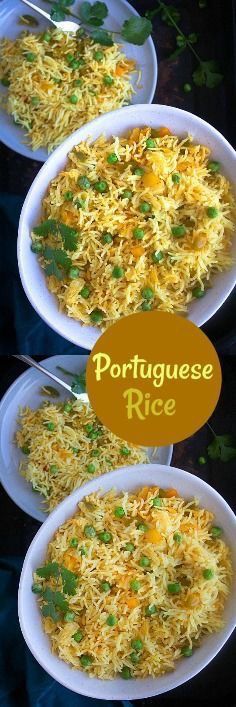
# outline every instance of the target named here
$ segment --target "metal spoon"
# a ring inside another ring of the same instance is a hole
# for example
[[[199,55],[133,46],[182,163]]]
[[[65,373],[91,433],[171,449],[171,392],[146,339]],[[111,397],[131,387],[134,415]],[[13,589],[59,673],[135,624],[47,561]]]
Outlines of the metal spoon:
[[[60,385],[65,389],[72,395],[77,399],[83,402],[89,402],[89,399],[87,393],[78,394],[72,391],[70,385],[69,385],[59,378],[54,374],[45,368],[39,363],[27,355],[15,355],[13,356],[24,362],[30,366],[35,368],[50,378],[55,382]]]
[[[32,9],[40,14],[55,26],[59,29],[66,33],[68,33],[75,34],[78,30],[80,26],[79,23],[78,23],[71,21],[60,21],[58,22],[51,19],[50,14],[49,14],[45,11],[32,3],[28,0],[21,0],[24,4],[28,6]]]

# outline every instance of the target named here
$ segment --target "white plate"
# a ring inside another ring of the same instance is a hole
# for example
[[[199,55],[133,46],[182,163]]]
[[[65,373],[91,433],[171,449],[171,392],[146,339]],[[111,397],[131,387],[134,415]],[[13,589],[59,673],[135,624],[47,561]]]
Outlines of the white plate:
[[[14,438],[17,427],[18,407],[29,406],[35,409],[47,398],[40,394],[40,388],[44,385],[52,385],[57,388],[61,396],[55,400],[65,400],[69,394],[59,386],[50,381],[50,379],[34,369],[31,368],[18,377],[5,394],[0,405],[0,479],[5,490],[15,503],[24,511],[39,521],[44,522],[48,515],[42,508],[42,496],[32,490],[31,484],[26,481],[19,473],[19,462],[25,457],[14,443]],[[59,355],[46,359],[41,362],[47,369],[56,374],[68,383],[70,378],[57,370],[58,365],[75,373],[81,372],[85,369],[88,357],[84,355]],[[152,447],[148,450],[150,461],[156,461],[162,464],[170,464],[173,448],[172,446],[160,447],[156,452]]]
[[[31,591],[33,571],[44,563],[47,546],[59,526],[75,513],[77,504],[86,495],[97,491],[101,488],[105,492],[113,488],[122,491],[133,492],[137,487],[146,486],[176,487],[181,496],[188,499],[197,495],[202,506],[215,514],[217,524],[223,528],[225,541],[231,548],[234,568],[236,571],[236,546],[235,542],[236,518],[233,512],[225,501],[214,489],[199,478],[182,470],[167,466],[153,465],[149,466],[144,464],[117,470],[92,481],[76,491],[55,509],[37,533],[27,553],[22,571],[19,589],[19,616],[22,633],[29,648],[40,665],[58,682],[77,693],[101,699],[118,700],[128,700],[146,698],[166,692],[184,683],[202,670],[215,656],[227,640],[235,627],[235,587],[236,573],[230,595],[227,600],[224,614],[225,626],[217,633],[209,635],[202,640],[200,647],[195,650],[191,658],[178,660],[174,671],[157,678],[123,680],[119,678],[105,681],[89,677],[86,673],[72,668],[52,653],[49,639],[43,631],[40,613],[35,595]]]
[[[151,103],[155,92],[157,77],[157,57],[152,39],[150,36],[143,46],[136,46],[122,41],[122,46],[125,54],[129,59],[134,59],[142,72],[141,88],[137,89],[132,101],[133,104],[146,103]],[[18,17],[23,14],[29,14],[33,15],[37,18],[39,23],[38,27],[28,29],[35,33],[40,32],[50,24],[31,9],[26,7],[18,0],[0,0],[0,38],[5,37],[12,39],[16,38],[25,27],[17,24]],[[43,148],[33,151],[27,143],[27,138],[24,132],[24,129],[15,125],[11,116],[7,114],[1,108],[0,119],[0,138],[3,143],[20,154],[33,159],[43,162],[47,159],[48,155],[47,150]],[[125,0],[105,0],[109,10],[108,17],[103,26],[108,27],[114,31],[117,31],[125,20],[133,16],[138,16],[137,11]],[[42,0],[34,0],[35,4],[50,13],[50,5]],[[80,0],[74,3],[72,10],[77,11],[82,0]],[[6,93],[7,89],[4,89],[0,84],[0,89],[1,93]],[[132,78],[132,82],[135,88],[136,79]]]
[[[189,131],[193,136],[194,142],[207,145],[211,151],[213,159],[221,161],[222,171],[235,186],[236,164],[236,154],[233,148],[218,131],[199,117],[185,111],[173,107],[161,105],[140,105],[138,109],[134,106],[124,108],[102,116],[84,126],[74,133],[58,147],[37,175],[29,191],[23,206],[19,226],[18,249],[18,262],[22,283],[29,300],[39,316],[59,334],[68,340],[87,349],[92,349],[101,332],[98,328],[87,326],[82,326],[80,322],[59,311],[57,299],[48,289],[43,271],[37,259],[30,249],[31,239],[30,235],[33,227],[39,221],[41,210],[41,204],[50,182],[66,165],[68,153],[80,142],[90,137],[94,140],[101,134],[105,134],[108,138],[113,135],[121,135],[138,126],[148,125],[154,128],[161,126],[168,126],[172,132],[178,135],[186,135]],[[213,279],[213,285],[203,298],[193,300],[188,309],[187,318],[194,322],[197,326],[202,326],[218,310],[230,293],[236,282],[236,240],[234,236],[232,248],[234,263],[228,271],[217,274]]]

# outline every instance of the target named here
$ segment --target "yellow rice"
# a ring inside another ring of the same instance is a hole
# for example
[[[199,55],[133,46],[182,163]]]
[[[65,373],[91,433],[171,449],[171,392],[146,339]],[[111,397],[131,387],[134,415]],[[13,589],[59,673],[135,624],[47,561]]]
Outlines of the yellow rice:
[[[152,130],[148,127],[140,129],[135,128],[129,136],[107,140],[102,135],[94,142],[81,143],[71,151],[66,168],[50,183],[43,202],[42,219],[55,219],[78,231],[77,250],[68,254],[79,271],[77,279],[71,280],[65,273],[60,281],[53,274],[47,278],[48,288],[57,296],[60,309],[84,324],[97,325],[93,319],[94,309],[100,317],[99,325],[103,330],[122,316],[138,311],[146,306],[143,289],[151,288],[153,295],[148,307],[170,312],[185,313],[193,297],[195,288],[206,289],[211,286],[212,274],[229,268],[232,262],[230,249],[235,220],[235,205],[230,184],[221,172],[213,173],[208,166],[210,155],[208,147],[193,143],[191,136],[178,138],[167,129]],[[44,243],[55,248],[63,247],[59,239],[51,233]],[[177,238],[172,234],[171,227],[184,224],[185,236]],[[107,190],[99,194],[94,185],[98,179],[107,181]],[[85,175],[91,182],[90,188],[82,190],[77,180]],[[207,212],[208,206],[217,209],[217,218],[210,218]],[[114,165],[106,162],[110,153],[115,154],[118,160]],[[112,242],[103,244],[103,236],[108,232],[113,238]],[[156,146],[147,150],[146,142],[150,135]],[[121,267],[122,275],[116,279],[112,270]],[[141,239],[136,239],[134,232],[135,228],[142,229]],[[150,208],[148,213],[140,212],[144,201]],[[84,286],[89,288],[90,295],[85,299],[82,294]],[[131,198],[123,198],[126,189],[131,191]],[[174,183],[172,175],[177,173],[180,183]],[[136,168],[145,170],[142,176],[134,172]],[[33,233],[33,243],[43,241]],[[65,194],[72,194],[72,201],[65,201]],[[161,254],[158,262],[152,261],[156,254]],[[40,256],[41,265],[45,268],[45,258]]]
[[[76,400],[70,401],[71,411],[66,413],[62,403],[54,404],[46,402],[36,410],[25,408],[20,411],[19,422],[19,428],[16,433],[16,442],[19,448],[26,452],[25,458],[20,465],[20,472],[32,486],[34,490],[42,494],[44,509],[50,511],[76,488],[95,477],[121,466],[148,462],[147,454],[143,449],[127,443],[117,437],[100,423],[89,405]],[[90,439],[87,425],[100,433],[95,439]],[[53,423],[54,429],[50,431],[47,427],[48,423]]]
[[[55,621],[48,617],[43,618],[44,629],[50,637],[53,652],[76,669],[85,669],[88,674],[103,679],[112,679],[124,669],[129,669],[131,677],[159,676],[174,669],[183,649],[197,650],[203,636],[220,630],[224,624],[222,615],[226,599],[229,593],[232,570],[229,550],[221,538],[213,538],[211,534],[213,514],[207,510],[200,508],[197,500],[187,501],[175,494],[175,490],[162,490],[162,504],[159,508],[152,505],[153,498],[159,497],[159,489],[144,487],[134,494],[122,493],[118,497],[114,491],[104,495],[92,494],[79,503],[77,513],[59,528],[48,546],[45,562],[55,562],[76,574],[77,585],[73,595],[67,595],[69,616],[62,615]],[[63,592],[61,578],[42,579],[36,571],[33,582],[42,584],[41,591],[49,587]],[[105,544],[98,535],[105,530],[113,536]],[[84,530],[87,526],[95,528],[95,538],[87,537]],[[131,641],[141,638],[142,650],[134,650]],[[117,518],[114,512],[117,506],[123,508],[125,516]],[[169,584],[178,583],[179,593],[170,593]],[[86,668],[81,664],[80,657],[89,656],[90,663]],[[148,567],[140,567],[140,560],[144,555],[150,562]],[[110,591],[102,591],[101,585],[104,581],[110,583]],[[208,568],[214,573],[209,579],[204,578],[203,572]],[[139,590],[133,591],[130,583],[135,580],[139,582]],[[113,626],[107,624],[107,618],[112,615],[117,620]],[[79,630],[83,633],[79,643],[73,637]],[[125,549],[126,543],[133,543],[133,553]],[[147,617],[146,610],[154,606],[156,611]],[[39,600],[42,609],[46,601],[41,593]],[[144,524],[145,531],[136,527],[140,522]],[[138,657],[137,663],[132,662],[135,651]],[[71,539],[78,543],[77,547],[71,547]],[[182,541],[176,542],[176,532],[180,535]]]
[[[0,43],[0,77],[10,81],[7,93],[3,100],[4,109],[13,117],[14,121],[25,129],[28,141],[34,151],[45,145],[50,152],[77,128],[101,114],[116,109],[130,102],[134,91],[131,84],[130,76],[134,68],[134,62],[128,60],[117,43],[110,47],[102,47],[87,37],[79,39],[49,28],[45,34],[52,38],[46,42],[43,35],[25,31],[15,40],[4,38]],[[74,70],[67,58],[69,54],[86,63]],[[104,79],[107,75],[113,79],[112,85],[104,85]],[[103,59],[96,60],[95,51],[102,51]],[[76,104],[69,102],[72,95],[78,99]],[[31,61],[27,60],[29,53],[35,55],[35,59]],[[74,85],[79,78],[81,85]]]

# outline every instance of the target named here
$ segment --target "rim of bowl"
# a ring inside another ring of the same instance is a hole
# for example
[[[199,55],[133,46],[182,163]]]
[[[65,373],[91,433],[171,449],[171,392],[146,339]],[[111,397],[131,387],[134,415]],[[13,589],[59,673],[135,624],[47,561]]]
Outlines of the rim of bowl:
[[[198,485],[200,489],[210,491],[211,496],[220,506],[236,527],[236,517],[232,509],[222,496],[211,486],[199,477],[178,468],[156,464],[150,465],[143,464],[123,467],[117,469],[89,482],[75,491],[62,502],[50,515],[39,529],[30,545],[24,560],[20,578],[18,594],[18,614],[21,631],[28,647],[35,658],[48,674],[61,684],[76,693],[99,699],[112,700],[120,699],[124,700],[143,699],[168,692],[187,682],[201,672],[215,657],[226,643],[236,626],[236,616],[224,632],[224,636],[218,643],[216,649],[211,650],[208,656],[200,659],[197,667],[191,669],[190,663],[187,675],[179,678],[170,687],[157,689],[158,677],[153,678],[153,687],[149,689],[142,688],[144,682],[141,678],[131,681],[127,681],[125,694],[121,693],[120,698],[111,694],[107,696],[102,694],[97,695],[92,688],[75,690],[66,679],[58,679],[59,670],[47,665],[47,656],[41,652],[39,657],[37,650],[37,637],[33,643],[28,637],[25,624],[24,591],[25,578],[28,572],[28,564],[34,555],[34,549],[42,535],[47,534],[47,530],[52,526],[50,533],[50,538],[74,511],[75,504],[81,501],[83,497],[95,491],[100,491],[103,496],[102,484],[104,479],[110,482],[104,493],[115,487],[116,480],[120,475],[128,473],[135,476],[133,490],[138,487],[138,476],[137,471],[148,471],[155,477],[156,471],[165,476],[168,486],[168,477],[174,472],[176,476],[176,485],[184,479]],[[58,520],[58,524],[53,522],[67,508],[69,512],[63,520]],[[138,682],[139,688],[138,696],[132,686]],[[44,550],[47,546],[50,539],[45,539]],[[90,678],[92,687],[94,678]],[[149,485],[155,481],[150,479]],[[105,682],[113,683],[113,681],[100,681]],[[48,651],[51,657],[50,646]],[[69,665],[62,660],[63,664]],[[123,686],[124,681],[120,681]],[[175,671],[171,675],[175,675]]]
[[[103,332],[96,327],[92,328],[70,317],[66,313],[61,313],[62,318],[55,324],[53,317],[55,310],[60,317],[56,297],[50,292],[53,304],[49,311],[42,313],[38,301],[38,297],[28,284],[28,275],[25,271],[24,264],[24,256],[22,252],[22,245],[27,237],[25,233],[24,220],[31,211],[31,200],[37,190],[38,183],[45,174],[45,192],[52,179],[48,180],[47,176],[47,164],[52,162],[55,157],[61,153],[66,158],[73,147],[89,137],[91,130],[91,142],[93,139],[94,127],[101,125],[101,133],[103,129],[103,123],[108,117],[112,123],[114,116],[118,121],[120,116],[125,114],[130,115],[137,113],[137,105],[131,105],[105,114],[94,119],[74,132],[50,155],[37,174],[26,196],[22,209],[19,222],[17,246],[17,255],[19,272],[23,288],[29,301],[39,316],[57,333],[70,342],[91,349]],[[195,125],[204,127],[229,152],[236,163],[236,152],[232,146],[218,130],[202,118],[188,111],[163,104],[139,104],[140,124],[142,120],[142,112],[147,121],[149,116],[159,115],[160,119],[165,112],[175,115],[183,116],[187,121],[192,120]],[[232,263],[230,284],[222,290],[221,294],[214,298],[213,303],[209,306],[207,315],[200,315],[189,319],[199,327],[206,323],[221,307],[233,290],[236,283],[236,266]],[[64,328],[63,317],[73,322],[73,327],[78,324],[78,335],[74,335],[74,331],[65,334]],[[91,334],[92,343],[87,341],[86,330],[94,329]],[[44,287],[48,289],[45,279]]]

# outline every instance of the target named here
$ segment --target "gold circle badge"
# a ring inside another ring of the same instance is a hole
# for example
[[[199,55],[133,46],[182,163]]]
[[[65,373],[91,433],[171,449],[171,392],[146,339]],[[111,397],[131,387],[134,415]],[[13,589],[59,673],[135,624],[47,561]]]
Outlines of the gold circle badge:
[[[217,354],[212,344],[205,334],[191,322],[179,316],[163,312],[155,311],[135,314],[123,318],[111,327],[99,338],[90,355],[87,368],[87,389],[91,404],[98,417],[104,425],[121,438],[138,445],[153,446],[174,443],[184,439],[191,435],[209,419],[217,403],[221,387],[221,369]]]

